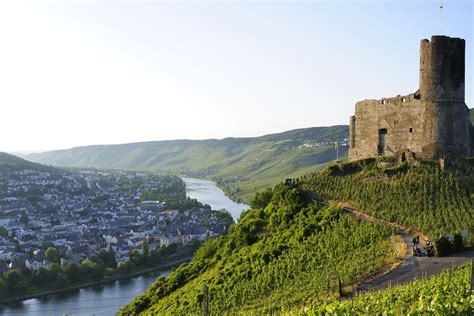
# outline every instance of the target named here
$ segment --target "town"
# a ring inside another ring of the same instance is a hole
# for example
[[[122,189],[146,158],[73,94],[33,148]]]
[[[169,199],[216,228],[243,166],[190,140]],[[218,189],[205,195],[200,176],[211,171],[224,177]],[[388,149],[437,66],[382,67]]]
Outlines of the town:
[[[48,269],[55,260],[48,256],[47,249],[54,248],[58,262],[62,266],[73,263],[77,264],[96,255],[102,250],[106,250],[114,254],[117,263],[130,261],[131,254],[142,251],[144,239],[147,244],[147,251],[154,251],[164,247],[181,248],[224,233],[232,223],[231,215],[225,211],[212,211],[210,207],[186,197],[184,182],[176,176],[154,174],[142,172],[59,169],[41,166],[29,169],[0,169],[0,275],[9,269],[21,268],[33,271],[40,268]]]

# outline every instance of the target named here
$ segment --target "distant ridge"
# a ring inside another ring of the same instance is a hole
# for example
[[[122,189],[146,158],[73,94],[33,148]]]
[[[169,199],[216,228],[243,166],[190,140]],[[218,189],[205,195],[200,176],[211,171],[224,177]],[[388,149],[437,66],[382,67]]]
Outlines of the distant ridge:
[[[9,154],[4,152],[0,152],[0,170],[11,169],[15,169],[16,170],[21,169],[44,170],[51,169],[51,168],[40,164],[31,162],[14,155]]]
[[[229,184],[229,194],[237,193],[235,186],[242,190],[238,195],[250,194],[282,180],[286,177],[298,176],[318,168],[322,165],[336,159],[336,152],[334,146],[334,141],[348,139],[348,126],[344,125],[337,126],[305,128],[257,137],[215,139],[199,140],[179,140],[157,141],[112,145],[96,145],[24,155],[28,160],[44,164],[67,167],[88,167],[118,169],[164,171],[211,178]],[[347,147],[341,147],[339,151],[340,157],[344,157],[347,153]]]

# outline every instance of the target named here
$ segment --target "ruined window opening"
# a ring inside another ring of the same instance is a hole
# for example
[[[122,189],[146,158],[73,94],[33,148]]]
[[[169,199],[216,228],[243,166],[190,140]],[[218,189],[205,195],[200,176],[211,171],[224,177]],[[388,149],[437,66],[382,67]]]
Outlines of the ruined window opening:
[[[378,154],[379,155],[383,155],[385,152],[385,140],[387,133],[387,129],[380,129],[378,134],[379,134]]]
[[[413,128],[409,128],[409,132],[412,133],[413,133]]]
[[[381,101],[382,104],[386,104],[386,101],[384,100]]]
[[[403,97],[401,101],[403,102],[401,103],[403,103],[407,102],[406,101],[405,97],[404,99]]]

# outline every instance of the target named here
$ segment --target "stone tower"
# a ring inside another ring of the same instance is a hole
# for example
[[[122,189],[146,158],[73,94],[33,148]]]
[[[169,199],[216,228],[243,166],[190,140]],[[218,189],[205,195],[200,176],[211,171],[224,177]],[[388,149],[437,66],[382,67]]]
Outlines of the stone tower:
[[[350,142],[349,159],[358,159],[382,155],[393,155],[397,152],[409,150],[414,153],[416,157],[428,159],[437,159],[441,157],[450,157],[471,156],[474,152],[473,146],[474,130],[469,119],[469,110],[465,103],[465,40],[458,38],[452,38],[445,36],[433,36],[430,41],[425,39],[421,41],[420,54],[420,87],[418,91],[406,96],[400,96],[378,100],[365,100],[357,103],[355,113],[350,119]]]

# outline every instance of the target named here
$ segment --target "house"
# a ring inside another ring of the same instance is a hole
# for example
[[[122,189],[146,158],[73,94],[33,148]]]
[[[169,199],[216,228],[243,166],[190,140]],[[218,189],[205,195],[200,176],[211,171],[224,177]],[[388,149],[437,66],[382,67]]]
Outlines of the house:
[[[171,235],[169,234],[165,234],[160,237],[160,246],[165,246],[167,247],[173,244],[177,244],[181,242],[181,237],[176,234]]]

